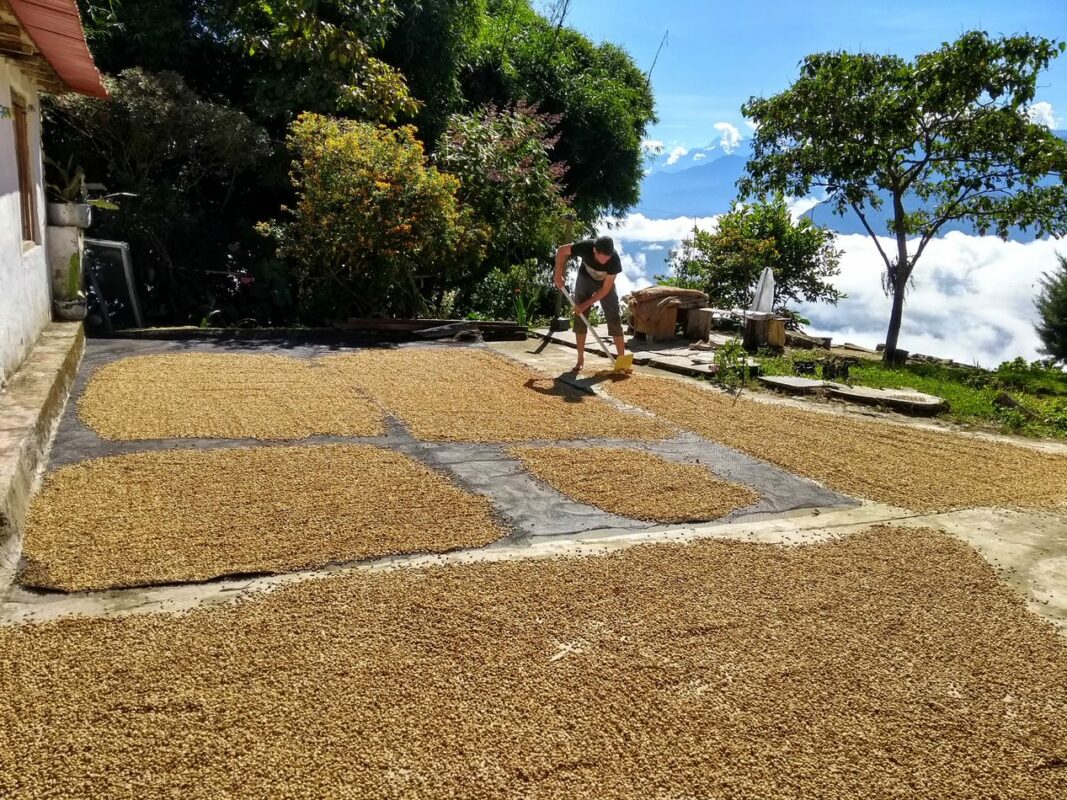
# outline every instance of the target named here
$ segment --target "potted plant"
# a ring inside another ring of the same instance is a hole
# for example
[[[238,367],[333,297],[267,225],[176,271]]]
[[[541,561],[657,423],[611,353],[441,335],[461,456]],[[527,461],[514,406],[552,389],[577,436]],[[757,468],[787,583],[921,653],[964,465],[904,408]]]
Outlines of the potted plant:
[[[50,201],[47,205],[47,220],[49,225],[87,229],[91,222],[92,209],[117,210],[118,206],[112,202],[108,198],[116,195],[90,199],[88,193],[89,186],[86,182],[84,169],[78,165],[71,174],[73,158],[69,159],[65,168],[45,154],[43,158],[45,163],[51,167],[58,176],[59,183],[47,183]]]
[[[44,160],[57,178],[57,182],[47,184],[50,202],[47,207],[47,248],[55,316],[62,321],[80,321],[86,317],[86,298],[82,290],[82,263],[85,232],[92,221],[92,209],[117,210],[118,206],[109,200],[113,195],[89,199],[89,189],[104,189],[86,183],[85,172],[81,166],[74,168],[73,158],[69,159],[65,167],[45,155]]]
[[[73,159],[68,160],[66,168],[44,154],[44,162],[50,166],[59,177],[59,183],[47,183],[50,200],[47,205],[47,221],[49,225],[61,227],[75,227],[87,230],[91,222],[92,205],[88,202],[84,169],[79,165],[71,175]]]

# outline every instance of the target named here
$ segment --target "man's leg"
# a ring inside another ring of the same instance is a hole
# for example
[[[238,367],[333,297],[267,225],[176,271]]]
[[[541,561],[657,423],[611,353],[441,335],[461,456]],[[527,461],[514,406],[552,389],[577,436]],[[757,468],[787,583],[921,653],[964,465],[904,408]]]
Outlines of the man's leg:
[[[617,357],[624,355],[626,351],[624,334],[621,317],[620,303],[617,292],[613,287],[611,292],[601,300],[600,304],[607,322],[609,332],[615,343]]]
[[[593,296],[599,286],[585,272],[580,266],[575,284],[574,297],[576,304],[580,305]],[[573,316],[573,329],[575,333],[578,353],[574,371],[579,371],[584,367],[585,351],[587,336],[587,328],[581,317],[576,312]]]
[[[578,372],[584,368],[585,345],[586,343],[587,334],[584,330],[580,333],[576,332],[577,358],[573,371]]]

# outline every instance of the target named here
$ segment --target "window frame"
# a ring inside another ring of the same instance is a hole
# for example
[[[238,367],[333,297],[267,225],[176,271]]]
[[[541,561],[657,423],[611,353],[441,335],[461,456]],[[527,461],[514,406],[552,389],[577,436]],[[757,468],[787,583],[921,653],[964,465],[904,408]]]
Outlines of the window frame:
[[[40,244],[40,239],[37,195],[34,172],[31,161],[29,104],[23,95],[12,89],[11,96],[17,176],[19,187],[20,221],[23,246],[24,251]]]

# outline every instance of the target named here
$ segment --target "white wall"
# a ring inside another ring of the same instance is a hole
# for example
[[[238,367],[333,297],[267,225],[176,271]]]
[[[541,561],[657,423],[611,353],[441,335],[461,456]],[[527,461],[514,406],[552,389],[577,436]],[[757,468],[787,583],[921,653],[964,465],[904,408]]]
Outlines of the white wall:
[[[15,90],[27,100],[28,110],[30,157],[37,190],[38,245],[23,253],[13,118],[0,119],[0,386],[2,386],[30,351],[42,330],[50,320],[50,286],[44,249],[45,201],[42,175],[39,96],[34,85],[9,61],[0,59],[0,104],[11,108],[11,89]]]

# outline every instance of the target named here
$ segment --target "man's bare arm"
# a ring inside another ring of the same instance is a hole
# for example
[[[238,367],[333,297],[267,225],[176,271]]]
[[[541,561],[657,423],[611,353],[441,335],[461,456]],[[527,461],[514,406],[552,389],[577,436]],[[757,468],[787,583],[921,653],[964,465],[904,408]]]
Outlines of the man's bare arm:
[[[563,245],[557,249],[556,254],[555,265],[554,284],[557,289],[563,289],[564,285],[564,276],[566,264],[571,256],[572,243]]]

